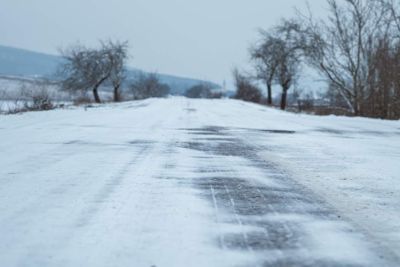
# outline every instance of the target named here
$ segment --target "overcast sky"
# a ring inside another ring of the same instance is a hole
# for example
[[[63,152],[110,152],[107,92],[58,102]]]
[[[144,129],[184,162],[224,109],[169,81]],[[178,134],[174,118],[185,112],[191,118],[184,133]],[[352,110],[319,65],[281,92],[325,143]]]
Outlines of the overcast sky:
[[[56,54],[58,48],[78,41],[83,44],[92,45],[96,44],[97,40],[111,37],[129,41],[132,55],[130,65],[144,70],[210,80],[220,83],[224,80],[231,80],[231,69],[236,65],[245,65],[248,61],[247,48],[257,37],[257,28],[269,28],[282,17],[288,17],[294,13],[294,7],[305,8],[305,1],[301,0],[111,0],[0,0],[0,44],[28,49],[47,53]],[[312,9],[319,13],[323,12],[323,0],[309,0]]]

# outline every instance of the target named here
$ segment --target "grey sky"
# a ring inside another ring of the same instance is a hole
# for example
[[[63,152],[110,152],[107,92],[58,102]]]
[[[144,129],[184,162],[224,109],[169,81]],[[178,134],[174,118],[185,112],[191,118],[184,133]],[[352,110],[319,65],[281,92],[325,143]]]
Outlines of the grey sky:
[[[157,0],[5,0],[0,0],[0,44],[19,47],[47,53],[56,54],[58,48],[78,41],[84,44],[93,45],[100,39],[111,37],[130,41],[132,59],[130,65],[146,70],[211,80],[220,83],[225,79],[229,80],[232,66],[245,64],[248,60],[247,50],[251,42],[257,38],[257,28],[268,28],[282,17],[292,15],[294,7],[305,7],[304,1],[299,0]],[[321,12],[324,0],[308,0],[313,10]]]

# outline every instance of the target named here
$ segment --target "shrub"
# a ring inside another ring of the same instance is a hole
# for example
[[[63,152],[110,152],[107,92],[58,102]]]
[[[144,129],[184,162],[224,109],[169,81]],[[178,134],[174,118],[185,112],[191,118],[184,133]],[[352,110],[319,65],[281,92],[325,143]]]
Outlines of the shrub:
[[[166,84],[161,83],[157,75],[155,74],[145,74],[141,73],[138,77],[131,85],[130,87],[133,95],[133,99],[138,100],[154,97],[165,97],[169,95],[170,91],[170,87]]]
[[[246,101],[257,103],[261,103],[262,95],[258,87],[252,83],[251,79],[247,77],[242,74],[240,74],[238,70],[234,70],[234,76],[236,88],[236,93],[235,97],[236,99],[240,99]]]

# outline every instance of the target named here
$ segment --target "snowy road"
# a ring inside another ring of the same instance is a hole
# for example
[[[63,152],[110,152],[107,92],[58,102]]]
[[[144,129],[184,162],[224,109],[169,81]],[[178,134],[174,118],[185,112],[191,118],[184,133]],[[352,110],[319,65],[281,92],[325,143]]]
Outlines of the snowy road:
[[[0,117],[0,266],[136,266],[140,267],[221,266],[398,266],[400,253],[400,182],[400,122],[329,117],[324,118],[289,114],[255,105],[229,100],[188,100],[183,98],[155,99],[96,108],[64,110]]]

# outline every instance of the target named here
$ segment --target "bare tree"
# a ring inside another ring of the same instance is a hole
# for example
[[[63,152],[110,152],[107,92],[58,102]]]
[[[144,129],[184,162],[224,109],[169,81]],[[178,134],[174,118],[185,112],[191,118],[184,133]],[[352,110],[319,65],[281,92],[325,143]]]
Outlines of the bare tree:
[[[289,90],[295,82],[297,78],[299,70],[299,66],[302,62],[303,51],[302,46],[302,42],[299,38],[299,33],[300,26],[297,22],[290,20],[283,20],[273,29],[275,38],[271,39],[272,44],[271,47],[273,48],[272,52],[277,64],[274,78],[281,87],[282,89],[282,93],[280,106],[282,110],[286,110],[288,92]]]
[[[303,53],[301,40],[297,40],[297,36],[303,36],[298,34],[300,26],[296,22],[288,20],[282,20],[282,22],[278,24],[273,28],[268,31],[260,31],[262,37],[261,41],[250,50],[251,58],[254,63],[256,71],[256,78],[265,82],[268,90],[268,104],[272,105],[272,87],[274,82],[280,85],[282,89],[281,101],[280,106],[282,110],[286,109],[288,91],[295,81],[298,71],[298,67],[301,62],[302,55]]]
[[[368,83],[371,74],[373,49],[376,45],[376,40],[380,40],[388,33],[387,18],[387,12],[378,1],[350,0],[327,0],[329,8],[329,16],[327,21],[314,21],[311,15],[302,21],[308,26],[303,30],[299,30],[299,33],[307,33],[300,38],[303,43],[305,52],[310,60],[311,65],[321,72],[334,86],[330,87],[336,89],[346,102],[353,114],[358,115],[363,115],[364,111],[362,103],[369,97]]]
[[[65,61],[61,67],[60,73],[64,79],[62,85],[65,90],[74,91],[84,91],[91,90],[93,94],[96,103],[102,103],[98,92],[99,88],[105,81],[110,80],[114,88],[114,101],[120,101],[119,90],[124,78],[125,62],[127,58],[127,42],[117,42],[107,41],[105,42],[101,42],[101,47],[98,49],[93,49],[78,45],[73,46],[66,50],[61,51]]]
[[[365,112],[365,116],[378,117],[384,119],[396,119],[400,117],[400,85],[399,81],[400,75],[400,42],[398,41],[394,42],[388,39],[384,39],[380,41],[378,46],[374,52],[372,58],[372,63],[373,67],[371,71],[369,82],[369,97],[365,100],[363,104],[366,107]]]
[[[400,38],[400,1],[398,0],[373,0],[378,3],[385,13],[386,12],[389,16],[390,17],[386,17],[386,24],[389,26],[393,27],[393,28],[396,32],[395,36],[396,38]]]
[[[315,20],[311,12],[307,15],[299,14],[298,19],[283,20],[272,29],[267,32],[262,32],[263,39],[251,49],[251,57],[254,63],[256,71],[256,78],[265,82],[268,89],[268,102],[271,103],[271,90],[273,83],[279,84],[282,88],[281,108],[285,109],[287,102],[288,91],[296,80],[301,65],[306,62],[319,71],[328,81],[330,91],[328,94],[341,109],[344,102],[353,115],[387,118],[399,118],[400,102],[400,0],[327,0],[329,15],[327,19]]]
[[[264,31],[260,31],[262,38],[258,44],[251,48],[250,52],[252,61],[254,62],[254,66],[256,71],[256,78],[262,81],[266,84],[267,88],[267,102],[270,106],[273,104],[272,95],[272,88],[274,80],[279,64],[279,60],[276,53],[278,43],[276,38],[269,33]]]
[[[110,40],[106,42],[102,42],[102,49],[107,55],[110,66],[110,74],[109,79],[113,87],[113,98],[115,102],[121,101],[120,89],[123,82],[126,78],[125,73],[126,75],[126,62],[128,58],[128,41],[122,42],[117,41],[115,42]]]
[[[286,39],[280,39],[282,40],[277,39],[276,41],[275,52],[278,58],[279,64],[276,71],[276,79],[280,85],[282,89],[281,103],[280,106],[282,110],[286,110],[287,100],[287,95],[288,91],[294,83],[297,77],[298,67],[300,63],[300,58],[298,57],[296,49],[290,46]]]
[[[110,66],[107,62],[107,55],[101,50],[91,49],[81,46],[74,46],[61,52],[66,62],[62,65],[61,72],[62,76],[65,77],[62,84],[63,89],[71,91],[81,91],[92,90],[96,103],[101,103],[101,100],[99,96],[98,89],[110,76],[111,71]]]

